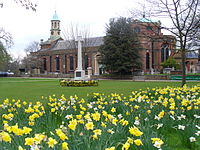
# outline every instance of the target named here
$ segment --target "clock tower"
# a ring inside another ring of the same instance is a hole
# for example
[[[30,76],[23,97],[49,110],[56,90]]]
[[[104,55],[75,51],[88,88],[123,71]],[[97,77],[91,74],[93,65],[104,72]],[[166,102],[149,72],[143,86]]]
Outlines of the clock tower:
[[[60,21],[56,12],[55,10],[55,14],[54,14],[52,19],[51,22],[51,29],[50,32],[51,30],[50,39],[52,39],[59,38],[60,36]]]

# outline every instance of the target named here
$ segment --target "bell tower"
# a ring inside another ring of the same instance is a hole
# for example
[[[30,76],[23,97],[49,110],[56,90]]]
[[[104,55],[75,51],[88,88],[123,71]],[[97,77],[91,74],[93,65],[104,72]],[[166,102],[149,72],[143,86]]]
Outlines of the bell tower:
[[[51,28],[50,32],[51,30],[50,37],[52,39],[61,37],[60,36],[60,30],[61,32],[60,27],[60,21],[56,12],[55,10],[55,14],[54,14],[52,19],[51,22]]]

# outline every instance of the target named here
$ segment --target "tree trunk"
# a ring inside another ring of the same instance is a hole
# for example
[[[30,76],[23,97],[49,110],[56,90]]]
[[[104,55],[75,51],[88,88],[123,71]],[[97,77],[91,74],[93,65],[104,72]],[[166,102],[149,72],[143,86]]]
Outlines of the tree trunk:
[[[182,82],[181,86],[183,87],[186,83],[186,51],[184,47],[182,50],[181,56],[182,54]]]

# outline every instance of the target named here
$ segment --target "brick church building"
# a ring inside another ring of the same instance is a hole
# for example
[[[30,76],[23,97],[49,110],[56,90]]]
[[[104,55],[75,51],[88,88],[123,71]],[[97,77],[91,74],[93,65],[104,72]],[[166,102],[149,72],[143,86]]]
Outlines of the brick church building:
[[[46,73],[44,74],[52,73],[69,74],[73,74],[77,66],[77,42],[73,40],[65,40],[61,37],[60,32],[61,34],[60,25],[60,21],[55,11],[55,13],[51,21],[50,38],[46,41],[41,40],[41,49],[35,53],[42,64],[41,67],[41,73]],[[159,72],[161,69],[160,63],[166,60],[172,53],[175,48],[176,40],[174,36],[168,35],[164,35],[161,31],[160,22],[152,22],[144,17],[133,21],[133,29],[137,34],[142,48],[140,52],[142,64],[142,72],[146,73],[155,72]],[[103,43],[103,37],[97,37],[93,38],[88,38],[84,39],[82,46],[83,68],[86,72],[90,70],[92,75],[98,75],[104,73],[103,66],[99,62],[100,54],[98,50]]]

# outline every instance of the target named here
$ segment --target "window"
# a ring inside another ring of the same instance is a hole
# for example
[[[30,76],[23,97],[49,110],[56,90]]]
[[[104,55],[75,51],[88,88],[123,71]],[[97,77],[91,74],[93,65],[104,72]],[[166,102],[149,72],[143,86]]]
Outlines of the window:
[[[60,69],[60,58],[58,57],[56,57],[56,71],[59,71]]]
[[[55,21],[54,25],[54,28],[57,28],[57,23]]]
[[[147,26],[146,29],[148,30],[152,30],[152,27],[151,26]]]
[[[46,59],[45,57],[43,60],[43,65],[45,72],[47,70],[47,66]]]
[[[52,56],[50,56],[50,72],[52,72]]]
[[[168,59],[168,58],[170,54],[170,52],[168,44],[163,44],[161,51],[161,62],[162,62]]]
[[[89,56],[85,55],[85,70],[87,70],[88,66],[88,61],[89,63],[88,58],[88,57]]]
[[[139,33],[140,32],[140,28],[139,27],[135,27],[134,30],[135,33]]]
[[[70,56],[70,70],[74,70],[74,60],[73,56]]]
[[[146,69],[150,69],[150,56],[148,51],[146,54]]]

